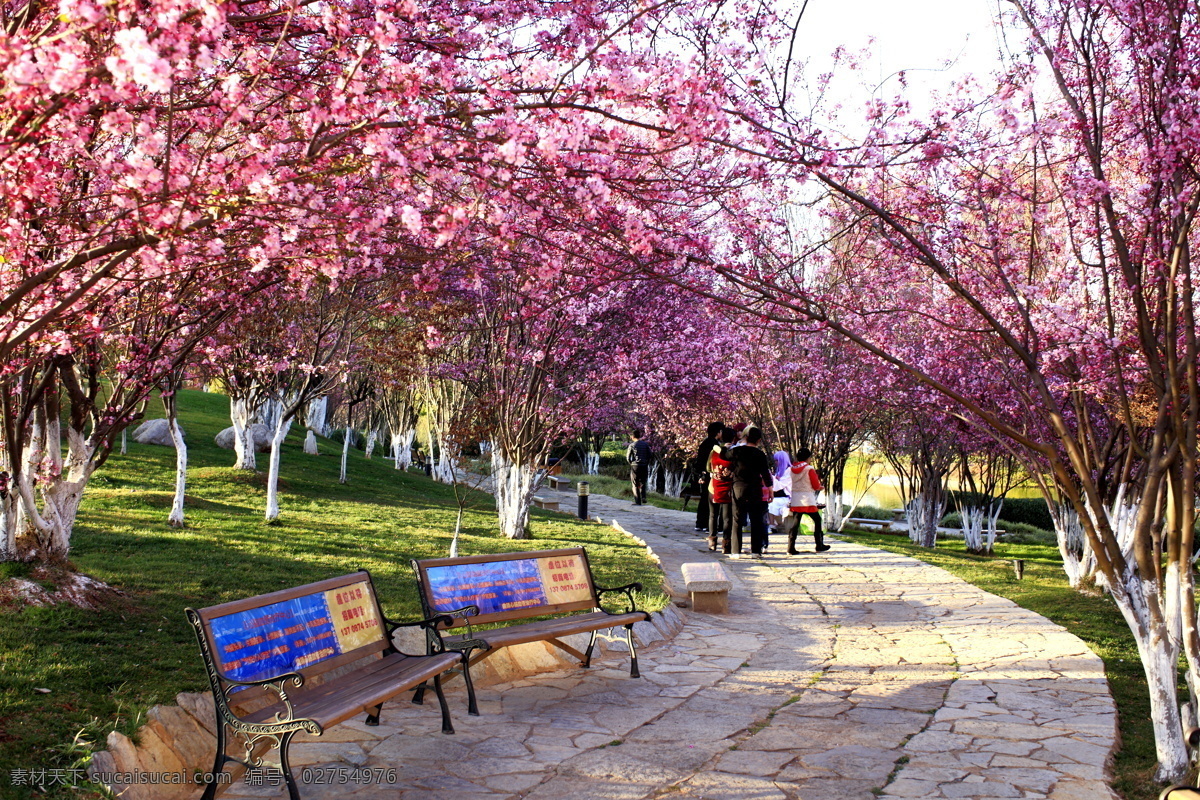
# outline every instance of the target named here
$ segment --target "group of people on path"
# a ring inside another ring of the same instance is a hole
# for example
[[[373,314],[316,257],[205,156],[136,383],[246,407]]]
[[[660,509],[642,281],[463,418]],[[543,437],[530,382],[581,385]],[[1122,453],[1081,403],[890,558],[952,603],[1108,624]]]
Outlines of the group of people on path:
[[[816,494],[824,489],[815,470],[808,462],[812,453],[804,448],[797,450],[795,462],[786,451],[776,451],[772,461],[761,448],[762,432],[757,427],[741,425],[728,428],[722,421],[714,421],[707,427],[707,437],[700,444],[695,461],[696,481],[702,489],[695,530],[707,532],[709,549],[715,551],[719,545],[724,554],[743,555],[743,530],[750,527],[749,556],[761,556],[768,545],[768,526],[788,532],[788,555],[797,555],[796,542],[802,515],[812,519],[817,553],[827,550]]]

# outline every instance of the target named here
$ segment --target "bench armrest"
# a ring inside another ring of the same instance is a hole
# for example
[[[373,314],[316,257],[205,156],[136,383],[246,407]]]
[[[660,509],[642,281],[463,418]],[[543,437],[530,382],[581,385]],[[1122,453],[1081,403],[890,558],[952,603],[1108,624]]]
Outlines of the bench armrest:
[[[447,650],[440,634],[439,627],[452,624],[452,617],[447,614],[438,614],[426,619],[409,622],[401,622],[384,617],[384,623],[387,631],[389,643],[391,643],[393,635],[397,629],[405,627],[419,627],[425,630],[428,649],[428,654],[442,653]],[[395,652],[410,656],[414,654],[401,652],[392,642],[391,647]]]
[[[643,590],[643,585],[639,582],[634,582],[621,586],[608,588],[595,586],[598,601],[605,594],[621,593],[624,594],[629,605],[628,611],[633,612],[640,611],[637,607],[633,592]],[[613,613],[607,611],[601,607],[600,610],[609,613]]]
[[[236,731],[251,737],[262,736],[272,736],[279,733],[302,730],[315,735],[322,734],[322,726],[313,719],[295,717],[294,708],[287,693],[288,682],[297,688],[303,685],[304,677],[295,671],[253,681],[239,681],[228,678],[218,670],[199,612],[187,607],[185,613],[196,634],[213,696],[218,725],[227,724]],[[275,714],[275,722],[250,722],[234,713],[230,699],[230,689],[263,688],[274,693],[283,704],[284,712]]]
[[[298,672],[291,672],[253,681],[238,681],[221,676],[220,694],[215,698],[219,714],[234,730],[253,735],[269,735],[290,730],[302,730],[314,735],[321,735],[322,727],[315,720],[297,717],[287,689],[289,682],[295,688],[301,688],[305,678]],[[284,710],[275,714],[274,720],[255,723],[245,720],[232,710],[236,700],[232,704],[230,700],[231,693],[236,699],[236,693],[230,691],[239,688],[264,688],[275,694],[279,701],[283,704]]]

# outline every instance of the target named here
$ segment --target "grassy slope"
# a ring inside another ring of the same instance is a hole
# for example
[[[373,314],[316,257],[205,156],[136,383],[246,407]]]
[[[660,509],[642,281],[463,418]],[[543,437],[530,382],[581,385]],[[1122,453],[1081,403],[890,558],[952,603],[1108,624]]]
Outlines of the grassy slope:
[[[90,484],[74,537],[73,563],[79,570],[127,592],[126,601],[98,613],[65,608],[0,609],[0,797],[44,797],[8,784],[10,769],[75,767],[91,748],[71,744],[76,735],[100,747],[109,730],[132,733],[151,704],[172,702],[176,692],[206,689],[195,641],[182,613],[185,606],[201,607],[366,568],[372,571],[386,614],[408,620],[420,616],[409,561],[447,554],[457,512],[452,490],[418,475],[398,472],[378,455],[370,461],[352,450],[348,485],[337,484],[340,447],[322,441],[320,457],[303,455],[299,431],[290,437],[282,465],[280,524],[264,523],[264,476],[231,470],[232,453],[215,448],[212,436],[229,424],[226,397],[190,391],[181,399],[190,460],[186,529],[172,529],[165,523],[173,494],[174,450],[130,442],[127,456],[114,455]],[[513,542],[498,535],[490,497],[475,493],[465,518],[460,554],[586,546],[600,586],[639,580],[648,588],[643,601],[651,609],[664,605],[659,571],[639,547],[610,528],[534,510],[531,540]],[[76,798],[90,795],[58,789],[47,796]],[[7,565],[8,574],[22,572],[18,565]],[[34,687],[50,688],[49,695],[33,692]]]
[[[986,557],[967,554],[961,541],[940,541],[934,551],[912,545],[906,537],[862,532],[846,538],[857,542],[908,555],[936,565],[989,592],[1007,598],[1054,621],[1081,638],[1104,660],[1109,684],[1118,709],[1121,745],[1114,762],[1114,788],[1129,800],[1150,800],[1156,797],[1160,788],[1150,780],[1156,763],[1146,683],[1134,640],[1114,603],[1106,596],[1085,596],[1068,587],[1057,549],[1046,545],[997,544],[996,556]],[[1024,580],[1016,580],[1011,560],[1025,559]]]

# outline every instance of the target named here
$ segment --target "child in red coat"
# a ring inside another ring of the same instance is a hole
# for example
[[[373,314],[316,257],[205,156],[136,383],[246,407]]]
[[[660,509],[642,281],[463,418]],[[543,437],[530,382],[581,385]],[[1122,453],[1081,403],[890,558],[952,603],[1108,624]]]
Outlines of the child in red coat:
[[[791,502],[790,506],[792,525],[789,531],[787,554],[792,555],[799,554],[795,547],[796,537],[799,531],[801,514],[809,516],[814,525],[815,548],[818,553],[831,549],[823,540],[823,529],[816,494],[824,489],[815,470],[808,461],[812,454],[806,447],[797,452],[797,461],[789,470],[791,481]]]

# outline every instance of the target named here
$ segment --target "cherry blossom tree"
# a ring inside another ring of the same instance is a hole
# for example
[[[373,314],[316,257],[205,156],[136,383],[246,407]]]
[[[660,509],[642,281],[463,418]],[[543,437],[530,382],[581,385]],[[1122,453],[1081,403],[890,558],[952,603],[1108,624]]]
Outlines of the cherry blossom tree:
[[[776,81],[760,94],[744,93],[741,109],[757,123],[736,145],[765,157],[768,170],[829,192],[825,222],[808,228],[848,243],[840,250],[854,254],[854,270],[838,268],[839,253],[822,245],[795,246],[783,223],[757,227],[752,258],[721,255],[709,263],[742,294],[745,310],[785,323],[817,321],[939,394],[948,410],[1042,461],[1079,520],[1101,574],[1135,638],[1149,682],[1161,780],[1179,780],[1188,769],[1176,688],[1178,655],[1184,652],[1192,698],[1200,686],[1200,643],[1191,560],[1195,520],[1197,432],[1200,414],[1190,233],[1200,196],[1194,74],[1200,54],[1195,9],[1181,2],[1014,0],[1005,8],[1028,37],[1029,49],[992,92],[964,91],[938,106],[928,121],[909,119],[906,104],[873,101],[862,146],[839,140],[780,99],[792,88]],[[1090,423],[1096,407],[1110,409],[1131,449],[1130,483],[1116,493],[1132,511],[1112,513],[1091,455],[1103,437]],[[998,396],[978,395],[971,376],[986,371],[1012,389]],[[838,280],[813,281],[827,267]],[[686,274],[654,270],[686,283]]]

